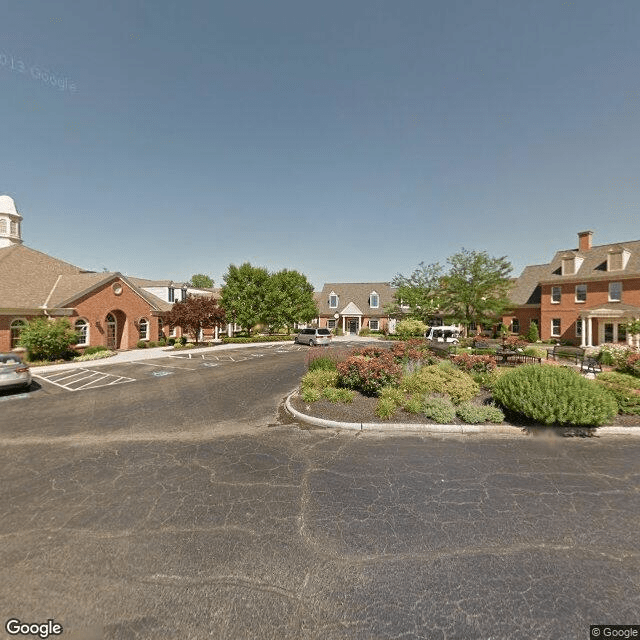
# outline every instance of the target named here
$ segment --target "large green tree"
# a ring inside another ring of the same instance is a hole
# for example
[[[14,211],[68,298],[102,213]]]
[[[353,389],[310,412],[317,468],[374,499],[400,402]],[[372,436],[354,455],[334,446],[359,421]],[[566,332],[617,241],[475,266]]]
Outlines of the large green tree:
[[[463,249],[447,259],[449,267],[447,274],[442,278],[443,294],[446,314],[467,327],[469,323],[493,323],[498,321],[505,310],[512,305],[508,296],[511,285],[510,275],[513,267],[506,257],[492,257],[485,251],[480,252]]]
[[[313,287],[308,281],[306,276],[294,270],[285,269],[271,275],[268,282],[264,314],[261,320],[268,325],[270,331],[286,326],[288,333],[295,322],[308,322],[318,316],[318,310],[313,295]]]
[[[197,288],[213,288],[214,283],[211,277],[205,274],[193,274],[189,283],[192,287]]]
[[[247,262],[239,267],[235,265],[230,265],[224,277],[225,284],[222,288],[221,305],[225,310],[228,322],[237,323],[250,334],[251,330],[258,324],[263,321],[266,314],[266,301],[270,276],[266,268],[256,267]]]
[[[21,332],[18,344],[28,350],[29,359],[33,361],[38,360],[53,360],[65,357],[70,352],[71,346],[77,343],[78,336],[67,318],[51,319],[38,317],[28,322]]]
[[[443,274],[442,266],[437,263],[427,265],[422,261],[410,276],[396,275],[392,282],[393,287],[398,287],[394,297],[394,303],[386,309],[389,314],[395,316],[408,315],[429,325],[433,316],[443,304],[441,283]]]

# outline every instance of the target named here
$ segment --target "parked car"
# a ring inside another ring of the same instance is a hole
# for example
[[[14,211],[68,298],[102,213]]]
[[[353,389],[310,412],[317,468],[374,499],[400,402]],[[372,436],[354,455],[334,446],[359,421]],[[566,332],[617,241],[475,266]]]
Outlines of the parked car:
[[[327,329],[309,328],[300,330],[300,331],[294,340],[295,343],[302,344],[308,344],[309,346],[324,345],[330,345],[332,337],[331,332]]]
[[[426,335],[427,340],[456,344],[459,342],[460,331],[458,327],[454,325],[449,326],[444,326],[432,327]]]
[[[31,385],[32,379],[29,367],[22,359],[19,355],[12,353],[0,353],[0,389],[18,387],[28,388]]]

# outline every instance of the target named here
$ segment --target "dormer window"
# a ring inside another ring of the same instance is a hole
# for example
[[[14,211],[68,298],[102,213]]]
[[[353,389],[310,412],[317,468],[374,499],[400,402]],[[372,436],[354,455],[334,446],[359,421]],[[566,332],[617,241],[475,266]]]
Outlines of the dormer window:
[[[186,301],[187,297],[187,290],[186,288],[182,288],[181,291],[181,301]]]
[[[6,234],[7,232],[7,220],[3,218],[0,218],[0,234]]]
[[[609,250],[607,257],[607,271],[616,271],[625,270],[630,254],[628,250],[621,247],[617,247]]]
[[[369,304],[371,308],[378,308],[379,306],[379,295],[374,291],[370,293],[369,300]]]
[[[169,287],[168,290],[168,301],[172,303],[173,302],[175,301],[175,289],[171,287]]]
[[[562,275],[575,275],[579,270],[584,258],[570,254],[562,257]]]
[[[337,308],[338,306],[338,295],[334,292],[332,291],[329,297],[329,307],[333,309]]]

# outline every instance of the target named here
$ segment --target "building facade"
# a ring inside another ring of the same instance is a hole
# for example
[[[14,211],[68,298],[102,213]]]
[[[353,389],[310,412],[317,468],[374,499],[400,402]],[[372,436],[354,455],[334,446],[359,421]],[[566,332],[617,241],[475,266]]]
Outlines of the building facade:
[[[588,347],[606,344],[632,344],[633,337],[627,334],[626,323],[640,317],[640,241],[634,241],[596,246],[592,244],[593,232],[585,231],[578,234],[578,247],[557,252],[549,264],[527,266],[515,283],[511,296],[514,306],[512,312],[503,317],[503,321],[514,333],[526,334],[532,322],[538,323],[540,339],[562,341]]]

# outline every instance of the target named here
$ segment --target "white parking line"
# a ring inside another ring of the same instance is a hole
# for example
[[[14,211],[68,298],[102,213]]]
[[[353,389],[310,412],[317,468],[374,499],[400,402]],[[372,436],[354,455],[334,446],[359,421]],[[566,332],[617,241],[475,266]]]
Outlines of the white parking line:
[[[52,374],[48,376],[44,375],[34,374],[35,377],[69,391],[75,391],[87,389],[92,389],[135,381],[135,379],[123,376],[83,368],[75,370],[69,375]]]
[[[163,363],[162,365],[137,361],[128,363],[134,365],[142,365],[147,366],[156,367],[160,369],[165,368],[173,368],[185,370],[196,370],[195,368],[187,367],[183,367],[172,365],[168,365]]]

